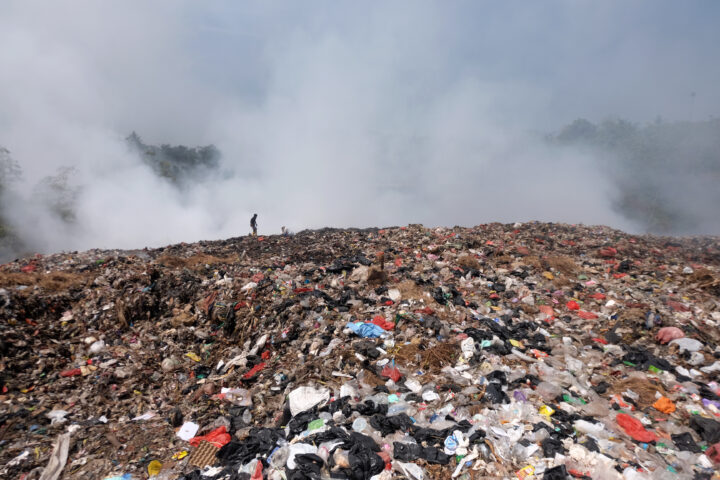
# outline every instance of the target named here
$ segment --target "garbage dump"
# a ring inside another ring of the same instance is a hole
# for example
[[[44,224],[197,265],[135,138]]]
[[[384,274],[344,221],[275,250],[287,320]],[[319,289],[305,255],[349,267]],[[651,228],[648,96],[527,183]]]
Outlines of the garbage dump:
[[[0,267],[0,477],[24,479],[92,478],[109,479],[380,479],[717,479],[720,465],[720,241],[716,238],[671,238],[631,235],[605,227],[527,223],[427,229],[419,225],[381,229],[303,231],[291,236],[245,237],[133,251],[95,250],[21,258]]]

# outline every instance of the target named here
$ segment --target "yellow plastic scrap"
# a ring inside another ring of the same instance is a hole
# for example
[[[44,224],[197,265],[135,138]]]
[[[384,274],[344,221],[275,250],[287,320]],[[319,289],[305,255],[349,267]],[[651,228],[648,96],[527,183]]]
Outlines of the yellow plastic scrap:
[[[551,272],[547,271],[546,271],[542,274],[546,279],[551,280],[555,279],[554,278],[553,274]]]
[[[172,458],[174,460],[180,460],[184,458],[188,455],[188,451],[186,451],[184,450],[173,455]]]
[[[516,472],[516,476],[517,476],[519,480],[523,480],[528,477],[533,476],[535,471],[534,467],[531,465],[527,465],[521,469]]]
[[[549,417],[555,413],[555,410],[550,407],[546,405],[542,405],[544,406],[540,407],[539,412],[540,414]]]
[[[150,477],[159,474],[162,469],[162,463],[157,460],[152,460],[148,465],[148,473]]]
[[[523,349],[525,348],[522,342],[512,339],[509,340],[510,344],[517,348]]]
[[[201,359],[198,355],[193,352],[189,352],[185,354],[185,356],[196,362],[200,362],[201,360]]]

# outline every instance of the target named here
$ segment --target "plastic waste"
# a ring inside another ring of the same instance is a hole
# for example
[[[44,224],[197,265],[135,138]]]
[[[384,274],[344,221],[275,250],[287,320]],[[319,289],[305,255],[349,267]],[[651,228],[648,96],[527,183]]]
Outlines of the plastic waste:
[[[657,436],[653,432],[647,431],[639,420],[629,414],[621,413],[617,415],[616,420],[619,426],[622,427],[625,432],[635,440],[642,442],[651,442],[657,440]]]
[[[157,460],[153,460],[148,464],[147,468],[148,474],[151,478],[152,477],[156,476],[161,472],[163,464],[159,461]]]
[[[51,420],[51,425],[61,424],[66,421],[65,417],[70,413],[64,410],[52,410],[45,415]]]
[[[654,404],[653,402],[653,407],[659,411],[664,413],[669,414],[673,413],[676,409],[675,404],[671,400],[666,397],[662,396]]]
[[[297,468],[296,457],[297,455],[306,454],[315,454],[318,452],[318,448],[313,445],[302,443],[296,443],[288,446],[288,452],[287,467],[293,470]]]
[[[102,352],[106,349],[106,345],[104,341],[102,340],[98,340],[91,344],[89,351],[92,354],[97,354]]]
[[[227,431],[225,426],[221,426],[213,430],[206,435],[194,437],[189,440],[190,446],[198,447],[202,441],[206,441],[218,448],[220,448],[230,442],[231,438]]]
[[[67,461],[70,442],[71,433],[66,433],[58,436],[54,446],[47,465],[40,476],[40,480],[57,480],[62,473]]]
[[[176,434],[178,438],[179,438],[185,441],[188,441],[195,436],[198,431],[200,427],[199,425],[193,422],[185,422],[181,427]]]
[[[302,412],[306,411],[317,405],[322,404],[328,401],[330,397],[330,391],[325,388],[317,388],[309,386],[303,386],[295,389],[288,395],[288,399],[290,410],[292,415],[295,416]]]
[[[673,340],[678,339],[685,337],[684,332],[680,329],[676,327],[664,327],[659,330],[656,336],[656,338],[660,343],[665,344]]]
[[[352,323],[352,322],[346,325],[349,329],[353,331],[356,335],[366,338],[377,338],[382,336],[386,331],[381,327],[372,323],[356,322]]]
[[[694,339],[688,338],[678,338],[680,339],[675,339],[670,342],[669,345],[677,345],[679,348],[681,353],[686,351],[691,352],[698,352],[703,346],[702,342]]]
[[[381,375],[394,381],[394,382],[398,382],[402,376],[400,372],[396,366],[395,368],[394,362],[386,365],[382,370]]]

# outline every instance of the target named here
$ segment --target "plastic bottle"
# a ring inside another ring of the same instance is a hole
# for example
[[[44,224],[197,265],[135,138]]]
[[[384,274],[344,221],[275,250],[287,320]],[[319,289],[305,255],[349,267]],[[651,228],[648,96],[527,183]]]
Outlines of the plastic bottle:
[[[543,381],[536,387],[535,392],[538,395],[546,402],[552,401],[557,397],[562,394],[562,389],[558,386],[554,384],[549,382]]]
[[[289,455],[289,450],[287,446],[283,446],[275,449],[271,454],[269,461],[270,466],[279,470],[284,469]]]
[[[352,429],[357,432],[363,432],[368,426],[366,419],[362,417],[358,417],[353,423],[352,425]]]
[[[405,412],[408,410],[409,406],[406,402],[402,401],[389,405],[388,411],[387,415],[389,416],[394,415]]]

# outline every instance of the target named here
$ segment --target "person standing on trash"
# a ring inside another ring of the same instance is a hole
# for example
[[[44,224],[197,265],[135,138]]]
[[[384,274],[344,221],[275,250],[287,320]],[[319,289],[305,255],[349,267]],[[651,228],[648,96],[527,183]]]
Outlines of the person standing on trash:
[[[257,235],[257,213],[255,213],[251,219],[250,221],[250,225],[252,229],[252,235],[256,237]]]

